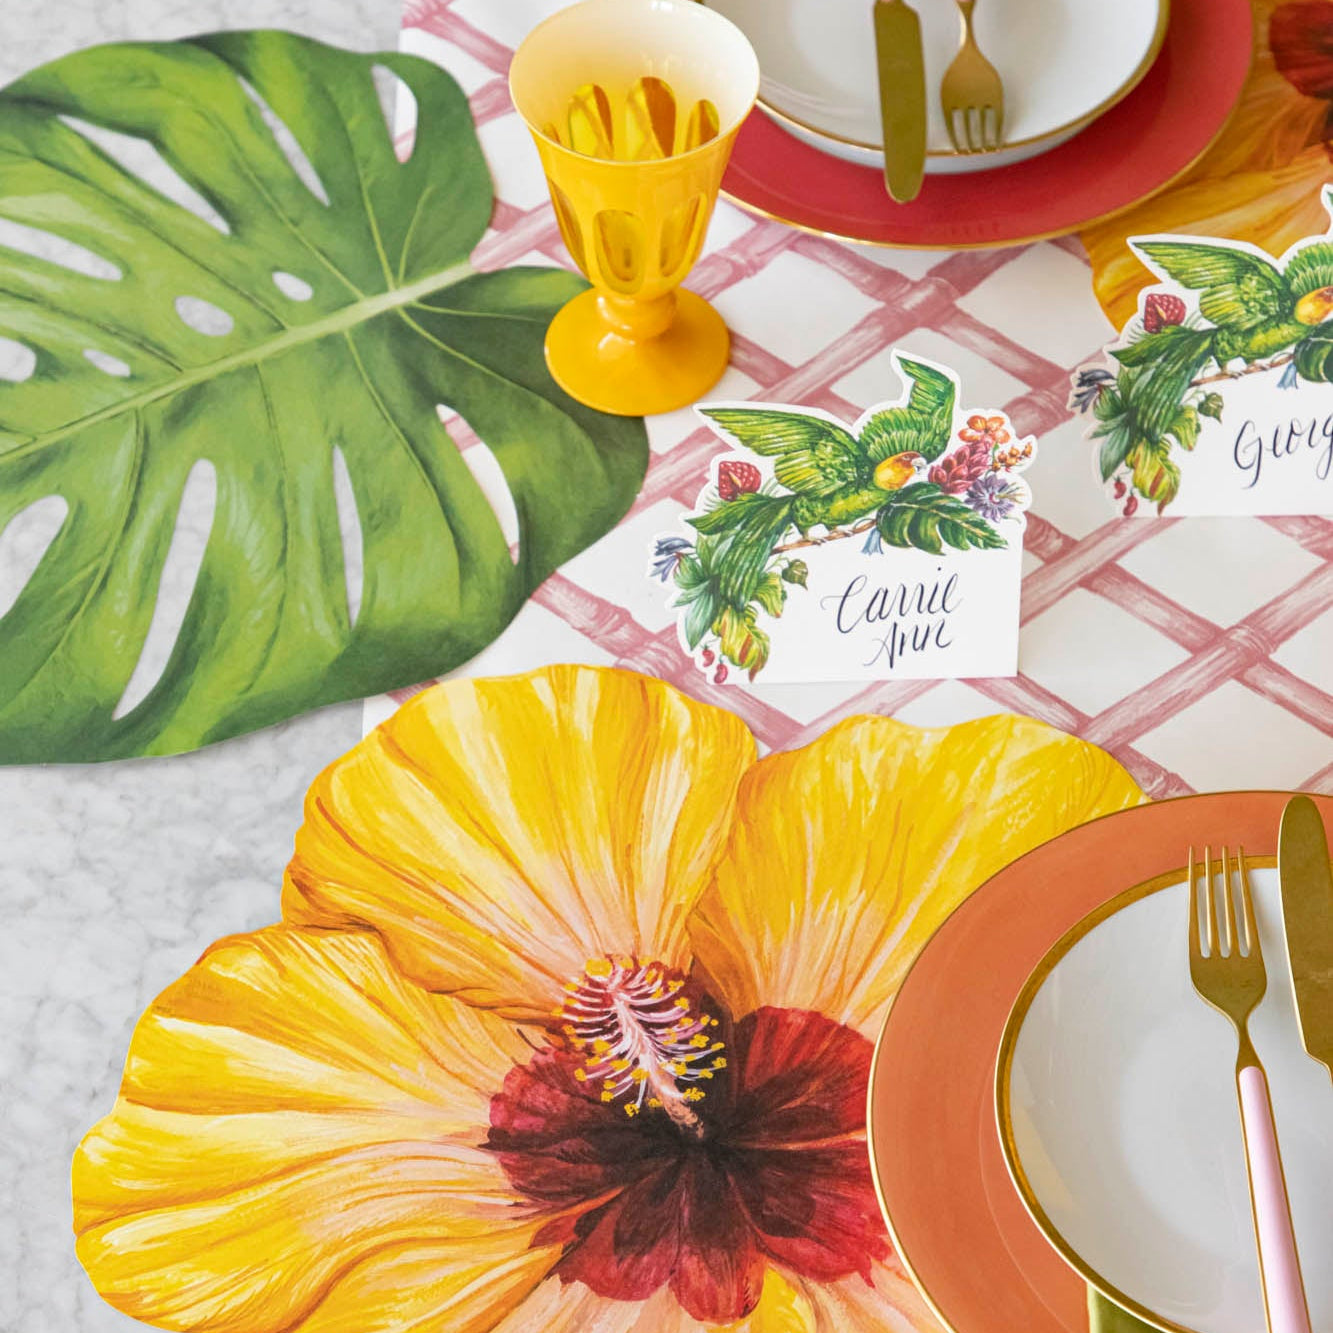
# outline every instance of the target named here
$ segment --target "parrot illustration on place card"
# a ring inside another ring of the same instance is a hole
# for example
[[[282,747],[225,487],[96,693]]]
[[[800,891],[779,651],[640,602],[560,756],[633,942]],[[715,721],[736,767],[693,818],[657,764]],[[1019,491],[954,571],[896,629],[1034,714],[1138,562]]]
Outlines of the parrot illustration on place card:
[[[875,406],[851,426],[816,408],[746,402],[704,404],[696,409],[732,451],[713,459],[708,480],[679,532],[657,538],[651,574],[672,587],[681,647],[720,685],[740,674],[773,682],[1004,675],[1016,671],[1017,618],[1022,536],[1031,493],[1019,474],[1034,458],[1035,442],[1018,439],[1003,412],[960,410],[958,380],[952,370],[895,352],[894,365],[908,390],[901,400]]]
[[[1070,406],[1092,418],[1098,476],[1123,517],[1147,513],[1288,515],[1333,513],[1333,234],[1300,241],[1278,259],[1247,243],[1185,236],[1138,237],[1128,243],[1162,282],[1141,294],[1139,310],[1098,364],[1076,372]],[[1333,189],[1325,188],[1322,202],[1333,217]]]

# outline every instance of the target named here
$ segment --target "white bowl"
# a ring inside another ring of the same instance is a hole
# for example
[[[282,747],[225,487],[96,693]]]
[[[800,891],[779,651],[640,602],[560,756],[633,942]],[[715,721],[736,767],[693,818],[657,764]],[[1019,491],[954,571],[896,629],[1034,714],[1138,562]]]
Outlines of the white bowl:
[[[1131,91],[1151,66],[1165,37],[1168,0],[1024,0],[1017,4],[980,0],[973,17],[978,44],[1004,80],[1006,107],[1003,148],[993,153],[957,154],[951,146],[938,96],[939,84],[960,43],[961,23],[954,0],[913,0],[921,21],[927,89],[927,174],[946,174],[987,170],[1034,156],[1067,140]],[[744,30],[759,56],[762,77],[759,104],[779,124],[814,147],[851,161],[879,167],[883,158],[871,0],[705,0]]]

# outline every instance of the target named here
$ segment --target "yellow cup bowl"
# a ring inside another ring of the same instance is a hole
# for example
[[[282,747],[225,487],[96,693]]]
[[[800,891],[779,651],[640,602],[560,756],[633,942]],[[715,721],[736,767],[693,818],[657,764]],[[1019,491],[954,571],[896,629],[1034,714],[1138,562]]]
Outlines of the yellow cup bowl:
[[[515,55],[510,68],[510,94],[536,142],[564,243],[594,289],[574,299],[553,320],[546,339],[546,359],[554,379],[573,397],[600,410],[628,415],[668,411],[694,401],[713,386],[725,368],[730,340],[720,317],[701,298],[677,289],[699,256],[736,132],[757,98],[759,74],[754,52],[736,25],[692,0],[583,0],[546,20],[530,33]]]

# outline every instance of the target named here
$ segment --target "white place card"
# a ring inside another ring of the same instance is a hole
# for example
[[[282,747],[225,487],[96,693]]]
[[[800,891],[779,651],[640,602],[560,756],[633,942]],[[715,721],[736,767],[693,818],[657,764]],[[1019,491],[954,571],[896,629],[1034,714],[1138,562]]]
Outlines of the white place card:
[[[851,425],[809,407],[749,402],[703,403],[697,410],[730,449],[713,458],[696,503],[674,532],[657,537],[651,573],[668,587],[682,649],[719,685],[746,676],[776,683],[1001,676],[1016,674],[1022,542],[1031,493],[1021,474],[1035,456],[1035,441],[1018,437],[1003,411],[961,408],[957,374],[930,361],[895,351],[893,364],[908,390],[897,402],[876,405]]]
[[[1177,515],[1333,515],[1333,236],[1308,237],[1276,259],[1249,243],[1165,234],[1131,239],[1130,246],[1162,282],[1140,294],[1139,309],[1099,363],[1076,373],[1071,404],[1089,417],[1096,473],[1118,511],[1126,517],[1157,513]],[[1333,217],[1333,190],[1325,188],[1324,205]]]

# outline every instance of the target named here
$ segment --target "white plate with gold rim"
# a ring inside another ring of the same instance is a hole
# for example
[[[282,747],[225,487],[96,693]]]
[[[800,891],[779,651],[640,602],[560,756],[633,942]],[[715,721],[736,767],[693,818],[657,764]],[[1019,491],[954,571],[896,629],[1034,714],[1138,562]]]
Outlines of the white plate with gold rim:
[[[1237,1042],[1232,1025],[1200,1000],[1190,981],[1187,954],[1187,892],[1182,869],[1120,894],[1073,928],[1053,947],[1019,994],[1001,1044],[996,1086],[1000,1138],[1014,1183],[1037,1224],[1068,1263],[1100,1290],[1151,1324],[1174,1333],[1257,1333],[1265,1324],[1234,1078]],[[1268,1074],[1314,1329],[1333,1330],[1333,1087],[1326,1069],[1306,1055],[1297,1023],[1283,938],[1277,876],[1272,857],[1249,860],[1268,988],[1250,1023],[1251,1037]]]
[[[1165,36],[1169,0],[1023,0],[1019,4],[980,0],[973,15],[978,44],[1005,80],[1005,146],[993,153],[960,156],[950,144],[938,95],[939,82],[960,44],[960,21],[954,0],[912,0],[921,22],[928,99],[926,173],[943,174],[987,170],[1034,156],[1064,142],[1130,92],[1151,66]],[[759,106],[790,132],[814,146],[851,161],[879,166],[883,159],[871,0],[704,0],[744,30],[759,56],[762,76]]]

